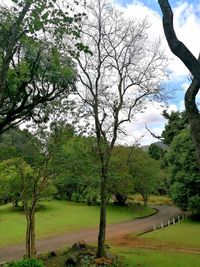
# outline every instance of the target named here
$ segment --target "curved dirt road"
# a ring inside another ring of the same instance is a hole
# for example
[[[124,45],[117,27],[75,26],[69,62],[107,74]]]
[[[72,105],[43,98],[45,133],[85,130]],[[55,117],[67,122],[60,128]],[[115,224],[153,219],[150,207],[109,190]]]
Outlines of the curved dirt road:
[[[153,225],[156,225],[156,227],[160,227],[161,221],[165,226],[169,219],[172,223],[172,219],[177,217],[181,212],[178,208],[170,206],[159,206],[155,207],[158,211],[155,215],[148,217],[140,219],[135,219],[131,221],[109,225],[107,226],[106,237],[108,241],[113,239],[122,237],[130,233],[140,233],[148,231],[153,230]],[[76,242],[83,240],[88,243],[91,242],[96,242],[98,233],[97,227],[91,228],[68,233],[64,233],[60,235],[36,241],[37,252],[40,253],[59,249],[60,248],[73,245]],[[18,244],[16,245],[0,248],[0,263],[17,259],[21,258],[25,253],[25,244]]]

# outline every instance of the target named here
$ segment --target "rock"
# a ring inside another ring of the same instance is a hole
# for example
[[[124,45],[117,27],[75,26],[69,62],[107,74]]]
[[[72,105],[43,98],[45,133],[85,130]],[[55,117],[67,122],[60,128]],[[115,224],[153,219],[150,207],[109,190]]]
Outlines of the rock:
[[[78,260],[74,255],[70,255],[72,256],[69,256],[67,260],[65,262],[65,266],[77,266],[78,264]]]
[[[105,257],[103,257],[95,259],[95,264],[98,265],[105,265],[106,266],[107,265],[111,265],[113,261]]]
[[[72,248],[76,250],[80,250],[87,249],[87,243],[86,245],[85,241],[80,241],[77,243],[73,244]]]
[[[112,261],[112,262],[116,260],[116,256],[109,252],[105,252],[107,253],[105,254],[106,258]]]

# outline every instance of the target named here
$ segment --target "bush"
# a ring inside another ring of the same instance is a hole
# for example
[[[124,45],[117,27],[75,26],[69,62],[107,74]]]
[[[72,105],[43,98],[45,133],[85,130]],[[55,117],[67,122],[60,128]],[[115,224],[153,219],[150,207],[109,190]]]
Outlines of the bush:
[[[189,200],[189,209],[192,213],[192,214],[196,215],[200,215],[200,196],[198,195],[194,196],[192,196]]]
[[[12,262],[5,266],[8,267],[44,267],[44,265],[42,261],[41,260],[31,259],[23,259],[25,260],[15,261],[17,262]]]

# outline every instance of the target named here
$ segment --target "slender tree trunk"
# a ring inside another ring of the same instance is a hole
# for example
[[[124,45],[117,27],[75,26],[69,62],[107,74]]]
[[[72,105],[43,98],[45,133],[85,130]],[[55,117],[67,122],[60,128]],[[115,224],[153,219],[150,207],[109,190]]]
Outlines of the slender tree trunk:
[[[29,258],[35,258],[36,254],[35,239],[35,208],[34,205],[26,215],[27,222],[26,239],[26,257]]]
[[[30,247],[30,226],[31,228],[30,222],[30,218],[28,214],[26,214],[27,223],[26,234],[26,258],[31,258]]]
[[[97,258],[102,257],[105,255],[105,245],[106,227],[106,213],[107,195],[107,177],[105,174],[102,176],[101,185],[101,202],[100,219],[99,230],[98,241],[98,245],[97,252],[96,256]]]
[[[144,207],[147,207],[147,203],[148,199],[147,195],[145,193],[141,193],[143,199],[144,205]]]
[[[30,243],[31,247],[31,258],[35,258],[36,254],[35,239],[35,212],[34,210],[31,216],[31,222],[32,220],[31,227],[31,233],[30,231],[31,239],[31,245]]]

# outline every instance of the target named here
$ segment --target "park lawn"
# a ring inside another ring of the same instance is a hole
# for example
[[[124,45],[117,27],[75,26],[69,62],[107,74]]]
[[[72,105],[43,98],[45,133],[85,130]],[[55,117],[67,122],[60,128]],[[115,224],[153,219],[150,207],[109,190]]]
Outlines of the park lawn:
[[[129,246],[113,247],[115,253],[116,253],[123,257],[128,266],[153,267],[200,267],[200,222],[194,221],[187,219],[169,227],[148,233],[135,237],[134,235],[130,235],[130,239]],[[141,243],[148,246],[137,248],[137,240]],[[134,245],[134,240],[136,240],[135,246],[130,244],[132,239]]]
[[[199,267],[200,265],[200,256],[197,254],[178,252],[153,250],[132,248],[122,248],[116,247],[112,250],[121,257],[122,257],[123,262],[127,265],[124,266],[131,267]]]
[[[190,219],[187,219],[169,227],[167,227],[162,230],[151,232],[141,236],[141,238],[143,238],[147,239],[151,241],[157,241],[166,242],[170,243],[175,246],[177,245],[183,247],[191,247],[195,248],[195,247],[200,249],[200,222],[194,221]]]
[[[63,233],[81,229],[86,228],[97,226],[99,222],[99,206],[88,206],[82,203],[75,203],[67,201],[50,201],[42,203],[45,207],[36,213],[36,238],[38,239]],[[24,213],[15,209],[9,204],[8,205],[0,206],[0,247],[8,245],[17,243],[24,242],[25,238],[26,225],[26,221]],[[150,208],[142,208],[135,211],[127,207],[119,207],[111,205],[107,209],[107,223],[110,224],[129,220],[138,217],[142,217],[147,216],[155,212]]]

